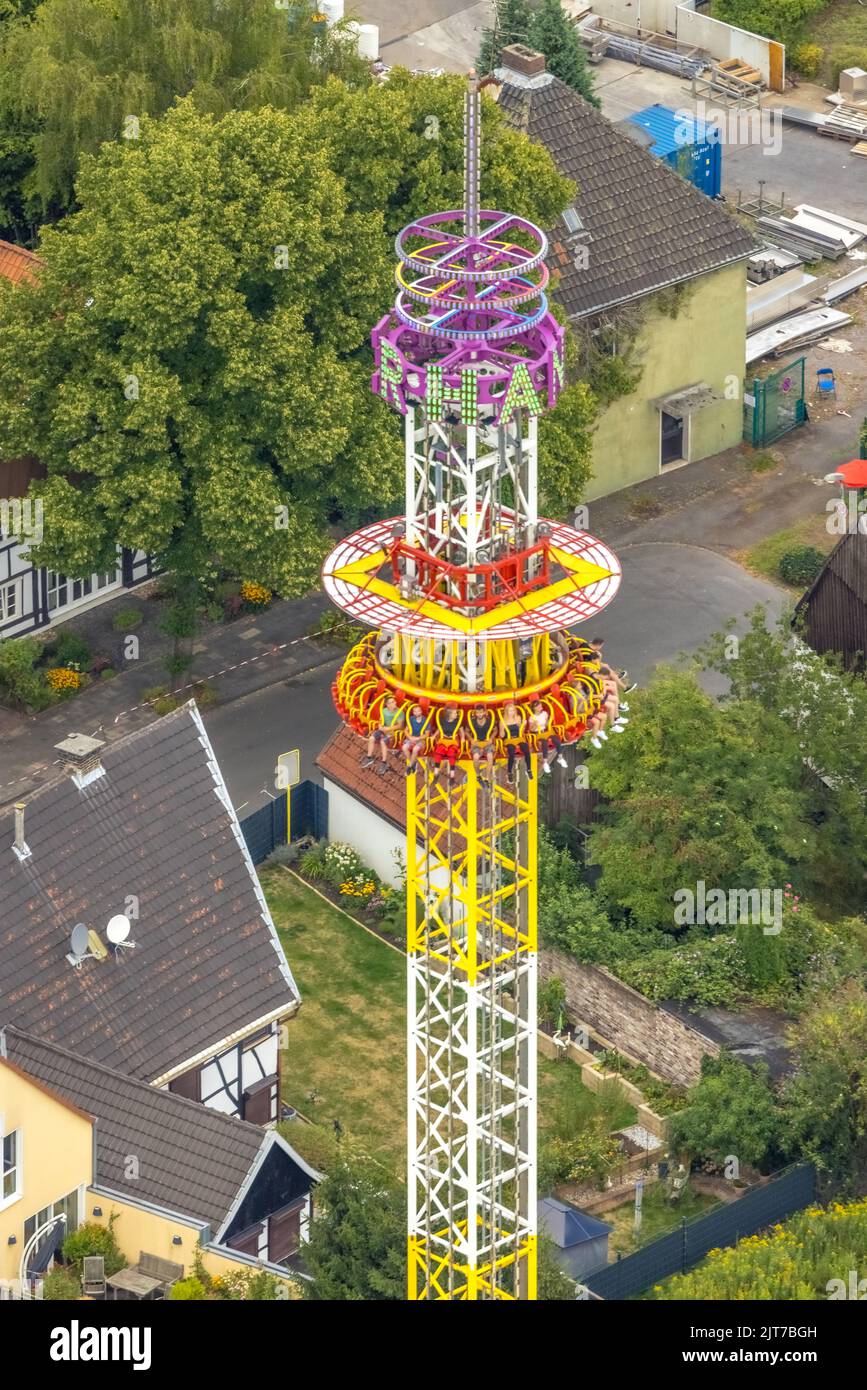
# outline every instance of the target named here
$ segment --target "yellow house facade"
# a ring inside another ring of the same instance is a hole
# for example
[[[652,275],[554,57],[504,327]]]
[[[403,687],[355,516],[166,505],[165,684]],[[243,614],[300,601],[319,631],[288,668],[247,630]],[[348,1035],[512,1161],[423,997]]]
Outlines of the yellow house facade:
[[[634,390],[611,403],[598,417],[593,440],[593,475],[585,493],[588,501],[688,463],[700,461],[740,443],[743,433],[742,359],[744,354],[747,280],[745,263],[738,263],[705,275],[684,286],[683,299],[674,318],[650,301],[634,347],[634,359],[641,376]],[[682,390],[685,407],[672,404],[669,409],[682,410],[679,433],[674,429],[670,442],[664,436],[668,402],[676,402]],[[711,388],[712,397],[696,394],[693,405],[687,393],[690,387],[703,383]]]
[[[263,1268],[287,1280],[287,1297],[297,1297],[297,1287],[282,1262],[305,1240],[312,1215],[311,1185],[317,1177],[277,1134],[105,1069],[10,1027],[0,1030],[0,1126],[3,1143],[3,1195],[0,1204],[0,1297],[18,1297],[26,1276],[32,1290],[62,1244],[65,1234],[88,1222],[111,1228],[127,1266],[137,1266],[144,1255],[172,1262],[178,1279],[192,1275],[197,1259],[212,1276]]]
[[[87,1191],[93,1179],[93,1119],[75,1106],[61,1100],[5,1058],[0,1058],[0,1127],[3,1137],[3,1194],[0,1200],[0,1279],[6,1282],[18,1279],[20,1260],[29,1234],[33,1234],[38,1220],[63,1212],[74,1227],[83,1217]]]

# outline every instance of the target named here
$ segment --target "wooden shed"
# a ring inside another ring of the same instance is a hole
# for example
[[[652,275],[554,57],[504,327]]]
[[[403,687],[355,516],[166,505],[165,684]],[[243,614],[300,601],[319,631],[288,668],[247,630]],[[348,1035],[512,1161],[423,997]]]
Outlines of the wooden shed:
[[[864,671],[867,648],[867,536],[853,532],[843,536],[829,556],[813,583],[796,605],[795,621],[803,623],[803,636],[817,653],[835,652],[841,654],[847,670]]]

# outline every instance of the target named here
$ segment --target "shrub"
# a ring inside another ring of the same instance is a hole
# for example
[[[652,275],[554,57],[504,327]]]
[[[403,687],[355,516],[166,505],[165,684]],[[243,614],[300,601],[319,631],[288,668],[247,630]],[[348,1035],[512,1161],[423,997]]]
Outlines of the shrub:
[[[134,607],[119,608],[113,616],[112,623],[113,629],[117,632],[128,632],[133,630],[143,622],[144,614],[142,610]]]
[[[142,698],[143,702],[150,703],[168,694],[168,688],[165,684],[147,688],[143,693]]]
[[[60,667],[67,666],[76,667],[80,669],[89,669],[92,661],[92,653],[87,643],[72,631],[65,631],[46,647],[46,655],[50,655],[54,665]]]
[[[52,691],[59,696],[66,696],[78,690],[81,684],[81,676],[78,671],[65,667],[48,668],[45,674],[45,679]]]
[[[325,856],[330,844],[327,840],[322,839],[309,847],[300,857],[299,866],[300,872],[313,880],[325,881]]]
[[[593,1181],[601,1187],[608,1173],[623,1155],[619,1141],[607,1133],[589,1130],[572,1138],[555,1137],[540,1145],[538,1164],[539,1191],[543,1194],[548,1193],[558,1184],[568,1182],[583,1184]]]
[[[241,585],[241,596],[246,604],[252,607],[263,607],[270,603],[272,596],[271,590],[255,581],[243,581]]]
[[[804,77],[811,78],[818,76],[824,57],[824,50],[819,44],[805,42],[796,46],[791,55],[792,64]]]
[[[219,697],[217,691],[214,686],[205,681],[195,682],[193,689],[193,697],[197,705],[200,710],[206,710],[213,707],[218,703]]]
[[[119,1215],[113,1212],[106,1227],[92,1222],[84,1224],[67,1235],[63,1243],[63,1254],[65,1259],[74,1264],[80,1276],[83,1268],[83,1260],[85,1256],[103,1256],[105,1263],[105,1272],[108,1277],[124,1267],[126,1261],[118,1246],[113,1227]]]
[[[557,977],[553,976],[539,986],[537,1003],[539,1022],[547,1024],[561,1026],[564,1013],[566,998],[566,989],[562,980]]]
[[[831,67],[832,85],[836,88],[839,84],[840,73],[845,69],[857,66],[867,71],[867,46],[859,45],[835,45],[829,54]]]
[[[115,668],[111,666],[107,666],[102,669],[99,674],[101,680],[106,680],[116,676],[117,672]]]
[[[798,545],[785,552],[779,559],[779,575],[785,582],[797,587],[801,587],[811,584],[816,577],[824,563],[825,558],[821,552],[811,545]]]
[[[867,1248],[867,1199],[844,1205],[836,1202],[826,1210],[814,1205],[767,1231],[742,1240],[732,1248],[711,1250],[705,1262],[685,1275],[678,1275],[653,1288],[649,1297],[663,1300],[692,1301],[723,1300],[824,1301],[830,1298],[854,1297],[848,1286],[848,1271],[858,1265],[854,1254]]]
[[[72,1269],[64,1266],[58,1266],[44,1277],[42,1288],[42,1298],[47,1301],[73,1301],[81,1297],[82,1289],[80,1276]]]
[[[57,697],[45,681],[43,672],[36,669],[36,664],[43,652],[41,645],[36,639],[28,638],[0,640],[0,699],[14,708],[38,711],[47,707],[55,701]]]
[[[175,1282],[169,1293],[169,1299],[173,1301],[204,1301],[206,1297],[204,1286],[198,1278],[192,1276]]]
[[[170,713],[179,708],[181,702],[173,695],[167,694],[152,701],[152,705],[156,715],[163,716]]]
[[[633,960],[615,961],[611,968],[617,976],[652,1000],[668,999],[691,1000],[703,1005],[732,1005],[747,994],[749,985],[745,961],[734,934],[727,934],[674,947],[652,950]]]
[[[339,886],[340,897],[345,898],[359,900],[363,907],[367,905],[375,894],[377,886],[375,879],[369,872],[363,870],[342,881]]]
[[[352,846],[339,842],[328,842],[323,855],[321,877],[332,886],[336,887],[362,873],[364,869],[360,856]]]

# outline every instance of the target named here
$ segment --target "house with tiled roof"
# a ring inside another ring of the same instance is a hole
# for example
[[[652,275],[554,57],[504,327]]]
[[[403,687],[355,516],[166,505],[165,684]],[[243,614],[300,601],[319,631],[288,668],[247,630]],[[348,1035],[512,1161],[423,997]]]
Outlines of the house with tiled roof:
[[[30,486],[47,476],[41,460],[31,455],[14,459],[0,459],[0,639],[24,635],[56,624],[150,578],[155,571],[151,558],[145,552],[118,546],[116,564],[107,571],[80,576],[68,576],[31,563],[31,546],[38,545],[42,535],[42,518],[37,501],[28,497]],[[25,248],[0,240],[0,292],[11,292],[35,282],[43,263],[39,256]]]
[[[229,1114],[263,1125],[279,1117],[279,1028],[299,1008],[299,992],[281,946],[213,750],[194,702],[111,744],[77,734],[57,746],[64,765],[61,776],[0,817],[0,1019],[88,1059]]]
[[[120,1212],[125,1254],[177,1259],[177,1247],[221,1246],[274,1265],[296,1252],[308,1225],[314,1174],[273,1131],[280,1114],[280,1042],[282,1029],[301,1001],[215,756],[194,701],[112,744],[75,734],[57,745],[61,769],[55,780],[0,817],[0,1060],[0,1133],[3,1157],[0,1221],[0,1280],[7,1244],[22,1246],[60,1211],[70,1229],[87,1218]],[[47,1088],[55,1102],[47,1116],[36,1093]]]
[[[509,123],[547,148],[561,172],[578,185],[574,203],[549,232],[553,292],[582,341],[604,354],[622,356],[640,374],[636,387],[607,404],[598,417],[593,446],[594,474],[587,495],[591,499],[735,446],[742,438],[746,327],[746,261],[756,248],[752,236],[720,202],[709,198],[639,144],[632,133],[611,123],[577,93],[546,70],[544,57],[519,44],[504,49],[492,89]]]
[[[177,1279],[192,1273],[196,1257],[213,1276],[241,1267],[290,1270],[307,1236],[312,1215],[312,1191],[318,1176],[280,1135],[157,1088],[50,1043],[26,1031],[8,1025],[0,1028],[0,1096],[3,1114],[4,1194],[0,1204],[0,1281],[19,1278],[22,1256],[28,1276],[43,1275],[66,1234],[86,1221],[111,1228],[131,1266],[138,1263],[142,1253],[175,1266]]]

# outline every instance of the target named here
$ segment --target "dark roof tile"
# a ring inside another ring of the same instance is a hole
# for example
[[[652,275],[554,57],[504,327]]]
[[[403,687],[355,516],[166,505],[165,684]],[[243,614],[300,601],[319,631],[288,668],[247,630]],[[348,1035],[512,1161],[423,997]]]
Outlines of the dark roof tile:
[[[210,743],[192,703],[103,750],[105,775],[80,791],[68,776],[35,795],[26,806],[25,839],[33,855],[22,864],[12,852],[13,820],[10,812],[0,823],[0,1017],[61,1046],[150,1082],[268,1014],[293,1010],[299,996],[269,916],[233,810],[229,810]],[[66,960],[71,930],[80,920],[100,932],[131,896],[138,899],[138,918],[132,923],[135,948],[72,968]]]
[[[552,233],[553,249],[548,266],[560,274],[554,294],[570,317],[581,317],[749,257],[757,246],[752,236],[731,214],[621,132],[572,89],[549,73],[524,83],[507,69],[499,69],[499,104],[510,123],[547,148],[561,172],[575,181],[579,189],[574,203],[585,229],[569,239],[561,222]],[[587,246],[587,268],[575,265],[577,248]]]

